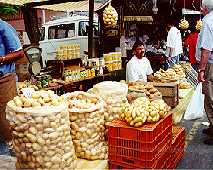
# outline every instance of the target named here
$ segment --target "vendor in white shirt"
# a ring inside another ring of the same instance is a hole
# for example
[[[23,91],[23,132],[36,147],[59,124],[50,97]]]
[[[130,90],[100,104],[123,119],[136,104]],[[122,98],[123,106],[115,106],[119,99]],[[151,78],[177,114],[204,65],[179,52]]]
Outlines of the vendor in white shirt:
[[[166,62],[167,66],[165,67],[169,68],[173,66],[175,64],[179,63],[179,59],[182,53],[183,53],[182,40],[180,30],[177,29],[174,25],[172,20],[169,20],[167,24],[167,29],[168,33],[167,38],[167,44],[166,57]]]
[[[144,45],[142,42],[138,41],[137,40],[133,46],[133,49],[134,55],[131,59],[127,64],[126,69],[126,80],[129,82],[133,82],[140,81],[147,82],[147,79],[151,81],[153,80],[154,76],[152,75],[153,71],[150,64],[149,60],[144,56],[145,54],[145,50]]]

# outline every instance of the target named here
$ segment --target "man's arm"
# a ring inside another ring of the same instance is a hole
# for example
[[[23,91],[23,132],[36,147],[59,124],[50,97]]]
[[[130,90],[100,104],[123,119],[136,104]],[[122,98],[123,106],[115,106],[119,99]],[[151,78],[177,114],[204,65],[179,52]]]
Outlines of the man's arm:
[[[156,77],[151,74],[147,76],[148,81],[152,81],[151,82],[156,80]]]
[[[23,50],[19,50],[19,51],[12,52],[4,56],[1,56],[0,59],[0,63],[4,63],[2,64],[12,62],[17,60],[23,57],[24,55],[24,54]]]

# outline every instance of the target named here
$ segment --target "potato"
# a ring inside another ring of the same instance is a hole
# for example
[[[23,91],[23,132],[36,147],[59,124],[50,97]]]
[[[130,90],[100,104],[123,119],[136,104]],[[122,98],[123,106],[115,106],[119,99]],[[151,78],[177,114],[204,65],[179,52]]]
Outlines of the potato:
[[[31,142],[33,143],[36,142],[36,137],[35,136],[31,134],[27,134],[26,136],[30,141]]]

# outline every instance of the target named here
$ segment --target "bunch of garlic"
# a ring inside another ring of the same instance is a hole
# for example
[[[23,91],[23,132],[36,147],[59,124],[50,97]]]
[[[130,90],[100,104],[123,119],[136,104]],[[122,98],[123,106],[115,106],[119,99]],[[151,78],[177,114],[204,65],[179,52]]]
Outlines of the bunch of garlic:
[[[189,24],[187,20],[185,18],[180,20],[182,21],[179,23],[179,27],[182,29],[188,29],[189,28]]]
[[[201,30],[202,26],[202,20],[200,20],[202,19],[198,20],[196,26],[195,25],[196,30]]]
[[[110,5],[108,7],[107,6],[103,12],[103,19],[104,23],[106,26],[114,28],[116,26],[118,19],[118,14],[116,10]]]

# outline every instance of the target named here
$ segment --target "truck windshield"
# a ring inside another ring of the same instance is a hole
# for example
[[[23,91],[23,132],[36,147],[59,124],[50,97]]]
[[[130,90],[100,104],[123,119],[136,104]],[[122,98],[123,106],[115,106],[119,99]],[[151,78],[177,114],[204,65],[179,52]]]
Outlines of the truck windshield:
[[[49,27],[48,32],[48,39],[58,39],[67,38],[71,38],[75,36],[75,24],[73,23],[69,24],[63,24],[52,26]]]
[[[78,32],[79,36],[88,36],[88,32],[89,22],[87,21],[80,21],[79,24],[79,28]],[[98,23],[94,23],[93,32],[94,32],[94,36],[98,36],[99,34],[99,30]]]

